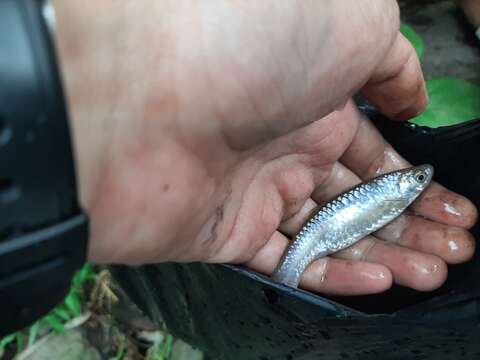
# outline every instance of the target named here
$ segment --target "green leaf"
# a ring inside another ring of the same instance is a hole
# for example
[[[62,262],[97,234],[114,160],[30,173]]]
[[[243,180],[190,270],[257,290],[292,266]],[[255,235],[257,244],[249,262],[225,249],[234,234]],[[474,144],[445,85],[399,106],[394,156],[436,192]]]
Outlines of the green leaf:
[[[61,305],[60,305],[53,310],[53,313],[63,320],[66,321],[70,320],[71,318],[71,316],[67,309]]]
[[[165,351],[163,346],[162,343],[156,343],[151,346],[147,351],[146,358],[146,360],[167,360],[168,358],[164,356]]]
[[[28,347],[32,346],[35,342],[38,334],[39,329],[41,325],[41,321],[37,321],[31,326],[29,330],[28,343]]]
[[[161,346],[161,354],[165,359],[169,359],[172,351],[173,343],[173,338],[170,334],[166,336],[166,338],[162,344],[164,346]]]
[[[147,353],[146,360],[167,360],[171,358],[173,346],[174,339],[172,335],[168,334],[160,341],[155,343],[148,349]]]
[[[84,284],[86,282],[92,280],[96,277],[96,273],[93,269],[93,265],[86,263],[75,275],[73,279],[73,283],[75,287],[81,288]]]
[[[415,49],[419,58],[421,58],[424,52],[424,43],[421,37],[409,26],[405,24],[402,24],[400,28],[401,33],[409,40]]]
[[[21,353],[24,350],[25,346],[25,336],[20,332],[18,332],[16,337],[17,347],[17,353]]]
[[[15,341],[17,337],[17,333],[13,333],[7,336],[6,336],[0,340],[0,353],[11,343]]]
[[[67,296],[65,299],[64,303],[68,310],[72,312],[75,316],[80,316],[82,311],[81,300],[79,297],[75,292],[71,291]]]
[[[45,320],[55,332],[60,333],[65,333],[65,328],[61,321],[56,315],[52,314],[51,314],[47,316],[46,315]]]
[[[480,86],[462,80],[451,78],[441,78],[427,81],[427,87],[430,99],[430,103],[424,113],[410,121],[416,124],[434,128],[444,126],[448,126],[457,124],[480,117]]]

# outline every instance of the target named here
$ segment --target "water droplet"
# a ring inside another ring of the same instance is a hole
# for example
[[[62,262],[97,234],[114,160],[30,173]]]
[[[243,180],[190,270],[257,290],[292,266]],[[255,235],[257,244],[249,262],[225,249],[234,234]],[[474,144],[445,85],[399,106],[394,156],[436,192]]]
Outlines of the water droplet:
[[[448,213],[456,216],[460,216],[461,214],[456,208],[451,205],[447,203],[444,203],[444,211]]]
[[[458,250],[459,248],[458,244],[453,240],[449,240],[451,241],[448,241],[448,245],[450,250],[453,252]]]

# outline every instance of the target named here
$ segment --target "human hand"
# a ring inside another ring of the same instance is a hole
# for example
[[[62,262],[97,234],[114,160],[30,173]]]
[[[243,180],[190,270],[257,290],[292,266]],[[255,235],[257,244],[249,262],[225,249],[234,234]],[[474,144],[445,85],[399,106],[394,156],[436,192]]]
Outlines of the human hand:
[[[234,3],[221,1],[188,2],[174,1],[104,1],[95,3],[60,0],[54,2],[57,13],[57,36],[73,127],[82,204],[91,217],[90,257],[92,261],[136,264],[169,261],[192,261],[241,263],[270,275],[288,242],[313,207],[363,179],[407,165],[403,159],[389,146],[367,120],[362,118],[348,99],[359,89],[388,116],[404,119],[423,111],[427,98],[418,60],[410,44],[398,33],[398,9],[395,1],[323,1],[280,3],[271,1]],[[306,271],[301,286],[314,291],[339,294],[371,293],[386,290],[393,282],[425,291],[440,286],[447,274],[446,263],[466,261],[473,253],[474,241],[465,229],[473,225],[477,212],[468,200],[434,184],[412,208],[419,216],[403,216],[390,227],[343,252],[316,262]]]

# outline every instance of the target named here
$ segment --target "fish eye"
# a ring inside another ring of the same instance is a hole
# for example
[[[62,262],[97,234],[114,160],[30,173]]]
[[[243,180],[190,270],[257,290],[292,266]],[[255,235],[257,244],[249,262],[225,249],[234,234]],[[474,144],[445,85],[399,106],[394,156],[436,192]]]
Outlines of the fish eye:
[[[427,176],[422,172],[420,173],[415,175],[415,180],[420,183],[423,183],[427,178]]]

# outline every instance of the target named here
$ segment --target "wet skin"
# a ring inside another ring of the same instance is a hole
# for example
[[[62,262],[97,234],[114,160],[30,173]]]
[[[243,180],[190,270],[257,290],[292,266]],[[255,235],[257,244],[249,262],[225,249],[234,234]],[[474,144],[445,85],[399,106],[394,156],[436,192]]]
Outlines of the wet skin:
[[[373,235],[367,237],[351,247],[327,258],[317,260],[306,271],[300,285],[307,289],[318,289],[320,283],[325,292],[335,294],[363,294],[367,283],[371,292],[384,290],[392,280],[398,284],[424,291],[432,290],[438,287],[445,281],[448,271],[446,264],[454,264],[466,261],[472,257],[475,249],[475,240],[468,230],[477,220],[477,210],[469,200],[447,189],[436,182],[432,183],[412,205],[407,212]],[[313,193],[296,215],[284,222],[280,228],[287,237],[293,237],[318,204],[325,202],[362,181],[390,171],[411,166],[401,156],[382,139],[380,134],[368,120],[350,108],[358,119],[359,125],[352,142],[341,158],[334,165],[328,177]],[[278,250],[287,244],[287,239],[278,234],[274,239],[276,251],[269,252],[270,260],[264,259],[269,249],[262,249],[266,254],[259,254],[258,258],[272,266],[280,259],[282,252]],[[366,151],[365,143],[374,144]]]

